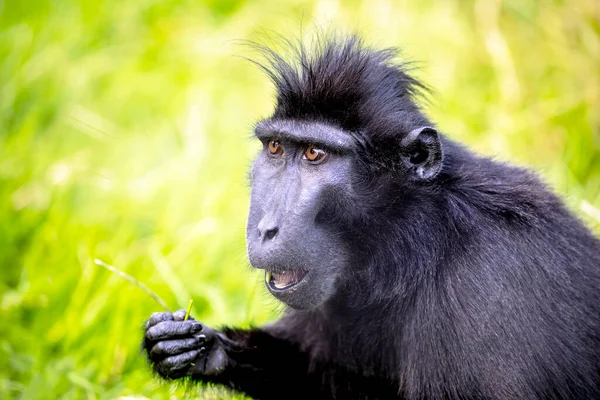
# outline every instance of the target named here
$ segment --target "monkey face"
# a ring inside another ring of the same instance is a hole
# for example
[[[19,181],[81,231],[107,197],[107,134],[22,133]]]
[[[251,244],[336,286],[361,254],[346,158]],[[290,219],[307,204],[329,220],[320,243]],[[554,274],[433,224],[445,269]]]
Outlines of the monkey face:
[[[357,226],[364,225],[364,215],[369,213],[363,194],[370,179],[357,153],[355,138],[349,133],[323,123],[281,119],[269,119],[258,124],[254,132],[263,144],[263,150],[254,162],[251,173],[252,188],[246,235],[249,260],[253,267],[265,270],[265,282],[270,293],[294,309],[309,309],[320,305],[337,292],[343,278],[353,275],[345,272],[351,267],[361,269],[361,260],[356,257],[362,244],[353,237]],[[440,172],[441,164],[441,150],[436,131],[432,128],[422,127],[411,131],[400,141],[398,157],[402,164],[402,172],[386,174],[396,184],[384,184],[379,198],[373,199],[375,204],[385,201],[394,201],[387,191],[399,182],[417,180],[426,181]],[[368,257],[369,248],[361,252]]]
[[[320,305],[335,293],[338,279],[348,264],[347,252],[337,230],[339,219],[343,217],[336,213],[337,205],[344,201],[352,190],[350,149],[348,140],[338,133],[333,135],[334,129],[320,124],[304,124],[277,121],[277,123],[264,124],[257,126],[257,134],[265,146],[254,162],[251,173],[252,189],[246,236],[250,263],[253,267],[265,270],[265,283],[269,291],[277,298],[294,309],[309,309]]]

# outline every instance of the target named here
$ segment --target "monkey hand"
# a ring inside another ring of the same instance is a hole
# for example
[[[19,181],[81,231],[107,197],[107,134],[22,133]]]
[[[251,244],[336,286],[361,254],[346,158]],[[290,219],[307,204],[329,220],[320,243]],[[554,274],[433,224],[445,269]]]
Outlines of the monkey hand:
[[[219,375],[227,368],[229,361],[218,331],[207,327],[191,317],[184,322],[186,311],[180,310],[173,313],[166,312],[154,313],[146,323],[143,346],[155,372],[162,377],[168,379],[175,379],[187,376],[191,376],[201,380],[203,376],[209,377]]]

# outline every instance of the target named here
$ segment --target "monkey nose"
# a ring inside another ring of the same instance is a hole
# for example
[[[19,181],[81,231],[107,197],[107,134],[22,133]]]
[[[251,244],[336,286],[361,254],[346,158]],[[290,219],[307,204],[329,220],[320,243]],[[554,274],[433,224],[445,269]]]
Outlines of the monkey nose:
[[[273,220],[269,218],[263,218],[259,223],[257,227],[258,232],[260,237],[263,241],[269,241],[274,239],[279,232],[279,228],[277,223]]]

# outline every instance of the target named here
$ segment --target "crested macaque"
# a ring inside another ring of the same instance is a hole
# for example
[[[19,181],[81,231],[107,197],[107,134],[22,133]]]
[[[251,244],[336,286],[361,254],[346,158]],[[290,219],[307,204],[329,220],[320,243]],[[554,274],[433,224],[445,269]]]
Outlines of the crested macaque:
[[[315,49],[300,45],[292,60],[266,49],[268,62],[260,64],[278,89],[274,114],[255,125],[254,133],[264,146],[252,165],[250,205],[246,233],[249,263],[264,272],[266,288],[287,307],[283,316],[272,324],[252,329],[221,328],[217,331],[193,319],[184,321],[184,312],[152,314],[145,328],[144,346],[155,373],[166,379],[188,378],[221,384],[258,399],[483,399],[512,400],[557,399],[600,399],[600,242],[531,171],[474,154],[442,133],[416,103],[425,86],[410,76],[404,64],[396,61],[394,50],[373,50],[356,37],[323,39]]]

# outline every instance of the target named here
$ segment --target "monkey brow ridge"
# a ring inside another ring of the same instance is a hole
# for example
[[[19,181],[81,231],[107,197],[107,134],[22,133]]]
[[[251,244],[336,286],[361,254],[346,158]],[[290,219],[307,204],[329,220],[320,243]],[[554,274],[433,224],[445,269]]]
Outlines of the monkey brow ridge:
[[[343,152],[347,152],[356,148],[356,144],[351,134],[340,129],[320,122],[314,122],[286,119],[269,119],[259,122],[256,126],[254,132],[256,137],[262,140],[274,137],[280,138],[294,142],[313,144],[318,145],[338,151]]]

